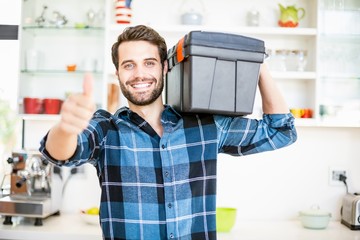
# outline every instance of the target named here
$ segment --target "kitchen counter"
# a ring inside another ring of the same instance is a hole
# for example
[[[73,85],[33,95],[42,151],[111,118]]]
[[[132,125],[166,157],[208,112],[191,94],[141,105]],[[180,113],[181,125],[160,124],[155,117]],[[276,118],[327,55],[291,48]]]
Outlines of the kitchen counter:
[[[82,219],[80,214],[61,214],[58,216],[51,216],[43,220],[43,226],[34,226],[34,218],[27,218],[13,217],[13,225],[3,225],[4,218],[0,218],[0,240],[70,240],[102,240],[101,230],[99,225],[92,225],[87,223]]]
[[[246,222],[238,222],[234,228],[230,233],[218,233],[218,240],[264,240],[319,240],[360,240],[360,231],[352,231],[335,220],[331,222],[326,230],[316,230],[306,229],[302,227],[300,221],[248,221]],[[87,224],[79,215],[73,215],[63,214],[59,216],[52,216],[42,221],[44,226],[33,226],[33,219],[14,218],[15,225],[10,226],[2,224],[4,218],[0,218],[1,222],[0,229],[0,239],[13,240],[101,240],[101,230],[99,226]]]

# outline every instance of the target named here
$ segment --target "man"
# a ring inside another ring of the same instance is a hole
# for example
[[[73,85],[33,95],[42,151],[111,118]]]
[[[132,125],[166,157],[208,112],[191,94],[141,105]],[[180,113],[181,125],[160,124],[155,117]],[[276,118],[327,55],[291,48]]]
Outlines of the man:
[[[85,163],[91,163],[96,167],[101,188],[100,219],[104,239],[216,239],[216,161],[218,153],[226,153],[239,156],[277,149],[293,143],[296,139],[294,120],[265,66],[261,67],[259,82],[264,118],[260,120],[215,115],[189,114],[178,113],[170,106],[164,105],[161,96],[164,82],[163,78],[167,71],[167,49],[164,39],[152,29],[141,25],[126,29],[120,36],[112,48],[112,56],[122,93],[128,100],[129,108],[123,107],[113,115],[103,110],[94,111],[92,79],[89,75],[85,76],[83,93],[70,96],[63,104],[61,112],[61,119],[44,138],[41,144],[40,151],[52,162],[59,165],[75,166]]]

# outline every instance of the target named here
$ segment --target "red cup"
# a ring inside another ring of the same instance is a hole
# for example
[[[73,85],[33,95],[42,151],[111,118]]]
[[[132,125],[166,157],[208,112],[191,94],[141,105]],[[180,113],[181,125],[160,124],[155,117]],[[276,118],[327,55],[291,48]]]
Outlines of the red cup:
[[[24,111],[27,114],[41,114],[43,111],[43,100],[39,98],[34,98],[26,97],[23,99]]]
[[[63,100],[52,98],[47,98],[43,100],[44,102],[44,113],[47,114],[59,114],[60,112],[62,101]]]

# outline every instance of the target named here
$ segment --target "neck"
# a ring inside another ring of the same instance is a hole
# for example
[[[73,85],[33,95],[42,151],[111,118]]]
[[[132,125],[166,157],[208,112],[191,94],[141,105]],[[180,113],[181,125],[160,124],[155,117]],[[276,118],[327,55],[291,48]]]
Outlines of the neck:
[[[164,107],[161,96],[159,96],[159,98],[152,103],[148,105],[144,106],[135,105],[130,102],[128,102],[130,110],[137,113],[140,116],[150,124],[150,125],[161,138],[163,131],[163,130],[161,122],[161,115],[164,109]]]

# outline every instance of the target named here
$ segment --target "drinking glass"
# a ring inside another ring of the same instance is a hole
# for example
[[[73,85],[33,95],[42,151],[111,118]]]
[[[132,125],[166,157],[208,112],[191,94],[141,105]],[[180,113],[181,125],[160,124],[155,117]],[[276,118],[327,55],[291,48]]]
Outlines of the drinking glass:
[[[305,70],[307,63],[307,51],[305,50],[298,50],[297,52],[296,50],[297,62],[297,70],[300,71],[305,71]]]

